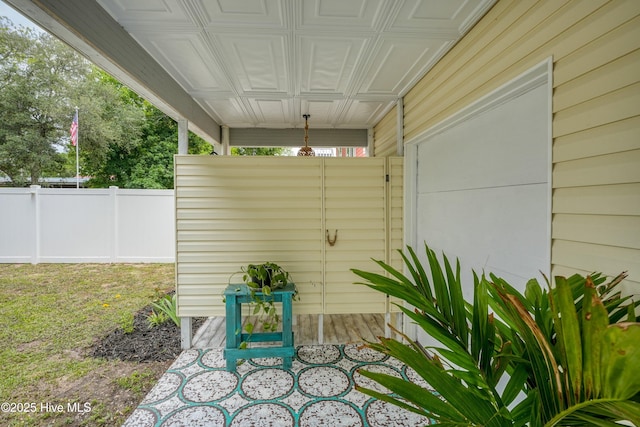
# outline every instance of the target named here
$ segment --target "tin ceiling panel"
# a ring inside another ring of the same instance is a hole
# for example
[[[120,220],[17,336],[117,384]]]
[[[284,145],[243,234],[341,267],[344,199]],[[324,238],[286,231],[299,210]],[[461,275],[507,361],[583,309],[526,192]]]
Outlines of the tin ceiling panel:
[[[231,127],[281,127],[304,126],[303,113],[311,113],[310,124],[314,127],[371,128],[482,15],[495,0],[243,0],[96,0],[215,120]]]

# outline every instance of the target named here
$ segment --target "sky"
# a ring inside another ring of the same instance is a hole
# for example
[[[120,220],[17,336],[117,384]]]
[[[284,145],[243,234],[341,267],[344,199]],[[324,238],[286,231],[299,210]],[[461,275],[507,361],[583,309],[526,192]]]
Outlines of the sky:
[[[13,24],[18,26],[20,25],[34,29],[42,32],[42,29],[27,18],[26,18],[7,4],[0,0],[0,16],[4,16],[9,18],[13,23]]]

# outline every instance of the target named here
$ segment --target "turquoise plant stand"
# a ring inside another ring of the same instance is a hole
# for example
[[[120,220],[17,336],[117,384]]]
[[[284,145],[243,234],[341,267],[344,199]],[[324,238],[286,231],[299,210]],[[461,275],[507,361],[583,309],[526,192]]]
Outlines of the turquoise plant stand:
[[[256,332],[249,334],[242,332],[242,304],[254,302],[250,288],[245,284],[232,284],[227,287],[224,293],[226,304],[226,346],[224,352],[227,371],[235,371],[238,359],[243,359],[277,357],[282,357],[284,370],[291,368],[292,359],[295,354],[294,341],[292,329],[292,302],[296,286],[292,283],[288,283],[284,288],[273,291],[267,297],[261,292],[254,292],[256,297],[282,303],[282,332]],[[240,348],[242,341],[255,342],[281,342],[280,346]]]

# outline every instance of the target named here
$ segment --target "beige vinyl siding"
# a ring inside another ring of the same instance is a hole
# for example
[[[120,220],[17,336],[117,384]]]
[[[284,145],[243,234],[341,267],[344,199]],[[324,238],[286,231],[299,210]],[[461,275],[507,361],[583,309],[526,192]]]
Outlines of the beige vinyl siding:
[[[624,269],[630,271],[626,291],[637,293],[640,288],[640,240],[637,235],[640,199],[640,2],[633,0],[581,0],[567,1],[499,0],[483,18],[404,98],[404,140],[408,141],[547,58],[553,58],[553,123],[552,274],[593,271],[614,275]],[[380,123],[390,123],[396,115],[390,112]]]
[[[324,179],[325,209],[325,227],[332,239],[337,229],[338,235],[335,245],[331,246],[325,241],[326,258],[325,273],[325,303],[324,312],[329,314],[346,313],[382,313],[386,311],[386,296],[365,286],[353,284],[357,278],[349,269],[354,268],[372,270],[376,267],[370,258],[386,260],[386,201],[385,166],[386,162],[384,158],[326,158],[325,163]]]
[[[369,158],[230,157],[223,156],[175,156],[176,183],[177,281],[178,307],[180,317],[224,315],[222,292],[229,283],[242,283],[240,268],[250,263],[276,262],[289,271],[298,287],[300,298],[294,305],[294,312],[301,314],[340,313],[385,313],[387,308],[386,296],[361,285],[353,285],[357,278],[349,269],[354,268],[373,270],[377,268],[370,258],[387,260],[389,235],[397,240],[402,234],[402,224],[396,216],[401,215],[402,194],[397,182],[402,182],[401,159]],[[385,178],[389,161],[393,161],[394,186],[396,193],[389,203],[388,188]],[[338,230],[336,245],[330,246],[326,239],[326,231],[332,239]],[[393,220],[386,219],[390,208],[393,212]]]
[[[393,107],[391,111],[374,127],[374,151],[373,156],[378,157],[385,157],[397,155],[397,107]]]
[[[404,157],[390,157],[388,160],[389,188],[388,186],[389,232],[387,255],[388,263],[394,268],[402,272],[403,270],[403,263],[402,258],[398,250],[404,250],[404,212],[403,208],[404,194]],[[396,305],[390,303],[389,311],[394,312],[400,311]],[[389,302],[401,302],[394,298]]]
[[[278,263],[288,270],[299,285],[300,299],[295,306],[297,313],[317,313],[322,311],[322,276],[321,193],[322,163],[320,159],[268,158],[260,157],[248,158],[194,156],[176,156],[177,284],[180,316],[200,316],[223,315],[222,292],[229,282],[240,283],[243,275],[237,273],[243,265],[270,261]]]

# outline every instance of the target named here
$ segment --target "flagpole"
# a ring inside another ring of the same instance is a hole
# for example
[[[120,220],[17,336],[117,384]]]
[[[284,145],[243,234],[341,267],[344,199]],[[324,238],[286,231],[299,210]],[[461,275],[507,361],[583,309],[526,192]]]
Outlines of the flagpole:
[[[79,122],[78,124],[78,129],[75,131],[78,133],[76,137],[76,188],[79,189]],[[76,111],[76,117],[78,117],[78,108],[76,105],[75,109]]]

